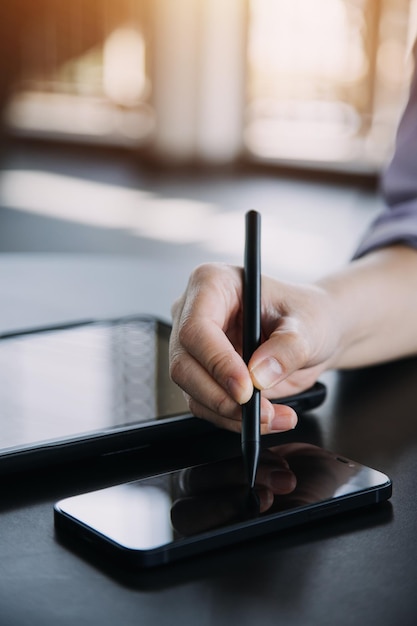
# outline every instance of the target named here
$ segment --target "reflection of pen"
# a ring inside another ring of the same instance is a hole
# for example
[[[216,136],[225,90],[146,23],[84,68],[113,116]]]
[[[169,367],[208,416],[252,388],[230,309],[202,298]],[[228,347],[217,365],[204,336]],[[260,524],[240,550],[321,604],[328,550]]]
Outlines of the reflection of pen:
[[[259,212],[249,211],[245,217],[245,245],[243,287],[243,358],[247,365],[253,353],[260,344],[261,336],[261,285],[260,240],[261,221]],[[242,406],[242,436],[241,441],[243,458],[250,486],[254,487],[260,449],[260,391],[256,387],[250,400]]]

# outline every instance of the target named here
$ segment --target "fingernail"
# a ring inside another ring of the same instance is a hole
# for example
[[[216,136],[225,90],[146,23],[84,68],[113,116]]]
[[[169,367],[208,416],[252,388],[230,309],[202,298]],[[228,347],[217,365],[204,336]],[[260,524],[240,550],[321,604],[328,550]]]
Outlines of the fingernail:
[[[274,358],[268,357],[252,368],[251,368],[250,372],[256,386],[261,389],[267,389],[278,383],[282,375],[282,368],[279,362]]]
[[[267,402],[269,403],[261,403],[261,422],[269,425],[271,420],[274,418],[274,409],[271,403]]]
[[[297,423],[297,418],[296,413],[292,412],[287,415],[279,415],[274,417],[271,421],[269,425],[270,431],[280,432],[289,430],[294,429]]]

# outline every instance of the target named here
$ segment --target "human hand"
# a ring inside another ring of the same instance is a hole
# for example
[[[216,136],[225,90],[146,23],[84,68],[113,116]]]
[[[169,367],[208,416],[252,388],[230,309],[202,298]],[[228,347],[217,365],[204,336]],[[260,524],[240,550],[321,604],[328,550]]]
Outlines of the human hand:
[[[323,288],[288,284],[262,276],[261,332],[263,342],[254,353],[247,367],[242,358],[242,269],[234,266],[207,263],[192,272],[186,291],[173,307],[173,326],[170,344],[170,370],[172,379],[184,390],[192,413],[230,430],[239,431],[241,426],[241,405],[250,399],[254,386],[261,390],[261,433],[290,430],[296,425],[297,417],[292,408],[273,403],[269,400],[294,394],[310,387],[327,367],[329,361],[337,349],[339,333],[337,317],[333,313],[331,299]]]

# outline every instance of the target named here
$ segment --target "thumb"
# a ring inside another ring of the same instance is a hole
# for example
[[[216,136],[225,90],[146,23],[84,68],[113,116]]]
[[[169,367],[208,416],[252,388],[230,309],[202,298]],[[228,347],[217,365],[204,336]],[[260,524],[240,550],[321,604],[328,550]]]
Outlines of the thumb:
[[[293,372],[311,365],[310,358],[310,351],[306,341],[296,331],[283,328],[273,332],[269,338],[256,350],[249,361],[248,368],[254,385],[259,389],[270,389],[291,375]]]

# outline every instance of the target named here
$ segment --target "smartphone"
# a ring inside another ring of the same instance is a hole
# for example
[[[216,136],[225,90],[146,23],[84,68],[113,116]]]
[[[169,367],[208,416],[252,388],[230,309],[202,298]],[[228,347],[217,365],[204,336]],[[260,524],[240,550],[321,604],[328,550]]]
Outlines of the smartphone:
[[[137,569],[161,565],[271,533],[275,533],[290,527],[386,500],[391,496],[391,481],[385,474],[311,444],[293,442],[262,450],[254,491],[248,489],[241,457],[237,457],[167,473],[67,498],[55,504],[54,511],[55,526],[61,540],[68,540],[79,547],[87,544],[100,554],[130,568]]]
[[[99,455],[142,448],[171,438],[203,434],[215,428],[206,421],[195,418],[190,414],[182,393],[169,377],[168,353],[171,325],[152,316],[139,315],[116,319],[78,322],[64,326],[31,330],[0,335],[0,414],[1,420],[0,457],[0,473],[17,471]],[[283,400],[301,412],[318,406],[325,398],[325,387],[319,383],[310,390]]]

